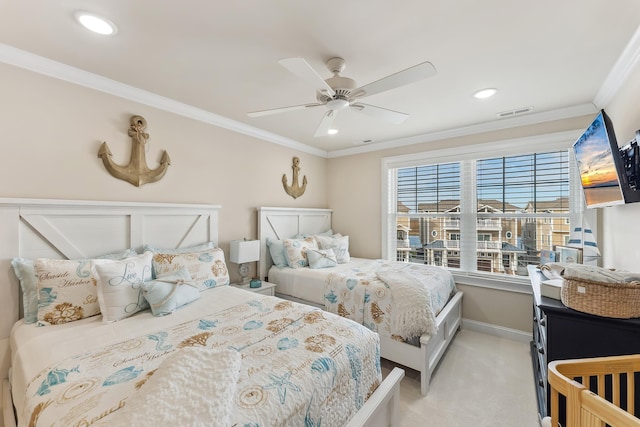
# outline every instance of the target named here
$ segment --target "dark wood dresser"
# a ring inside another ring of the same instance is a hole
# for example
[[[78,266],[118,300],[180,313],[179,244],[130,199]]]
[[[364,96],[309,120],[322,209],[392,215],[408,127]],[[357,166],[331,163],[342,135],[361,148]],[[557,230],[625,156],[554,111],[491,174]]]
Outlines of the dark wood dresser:
[[[633,354],[640,354],[640,319],[615,319],[586,314],[568,308],[558,300],[541,296],[539,284],[543,277],[537,268],[530,266],[529,273],[533,290],[533,340],[531,344],[531,353],[537,394],[539,414],[543,417],[549,414],[550,393],[547,378],[547,364],[555,360]]]

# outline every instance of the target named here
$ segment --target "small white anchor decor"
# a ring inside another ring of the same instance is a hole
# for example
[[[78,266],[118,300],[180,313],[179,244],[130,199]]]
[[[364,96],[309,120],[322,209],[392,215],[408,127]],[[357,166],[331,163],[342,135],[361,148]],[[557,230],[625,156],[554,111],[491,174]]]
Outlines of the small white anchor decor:
[[[306,188],[307,182],[306,174],[303,178],[302,186],[299,185],[299,173],[300,169],[299,165],[300,161],[298,157],[293,157],[292,169],[293,171],[292,181],[292,185],[290,187],[287,183],[287,178],[286,174],[283,174],[282,179],[283,186],[286,193],[295,199],[300,196],[304,194]]]
[[[130,126],[127,134],[132,138],[132,149],[129,163],[123,166],[116,164],[112,159],[112,154],[106,142],[103,142],[98,153],[98,157],[102,159],[106,169],[114,177],[128,182],[138,187],[144,184],[158,181],[163,177],[170,163],[170,159],[168,154],[164,149],[163,151],[159,167],[155,169],[149,169],[146,163],[145,148],[149,135],[145,132],[147,125],[146,120],[141,116],[132,116],[130,120]]]

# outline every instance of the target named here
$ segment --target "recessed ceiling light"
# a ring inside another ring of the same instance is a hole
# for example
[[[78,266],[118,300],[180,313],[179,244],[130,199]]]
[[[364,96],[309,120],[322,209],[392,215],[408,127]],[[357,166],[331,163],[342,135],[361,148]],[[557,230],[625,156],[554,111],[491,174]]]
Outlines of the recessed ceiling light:
[[[478,99],[485,99],[495,95],[497,93],[497,89],[493,88],[486,88],[488,89],[483,89],[476,92],[473,96]]]
[[[112,35],[117,32],[117,28],[113,23],[106,19],[91,13],[80,11],[74,14],[75,19],[83,26],[89,30],[96,33],[103,35]]]
[[[334,135],[338,133],[340,131],[337,129],[330,129],[326,132],[330,135]]]

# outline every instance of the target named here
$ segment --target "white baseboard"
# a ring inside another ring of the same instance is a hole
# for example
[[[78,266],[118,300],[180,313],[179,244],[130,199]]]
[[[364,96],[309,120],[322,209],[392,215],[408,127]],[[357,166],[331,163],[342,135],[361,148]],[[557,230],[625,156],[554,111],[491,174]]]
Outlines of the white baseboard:
[[[503,338],[526,343],[530,342],[532,339],[532,333],[496,325],[463,318],[462,321],[462,328],[491,335],[497,336]]]

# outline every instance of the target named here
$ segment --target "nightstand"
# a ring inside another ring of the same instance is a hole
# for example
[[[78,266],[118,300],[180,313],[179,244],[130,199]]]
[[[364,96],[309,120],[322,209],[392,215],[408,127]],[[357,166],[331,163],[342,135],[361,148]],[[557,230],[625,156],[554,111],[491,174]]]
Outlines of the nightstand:
[[[250,288],[249,284],[243,285],[234,285],[234,287],[261,294],[265,295],[274,296],[275,292],[275,284],[264,281],[262,281],[262,286],[258,288]]]

